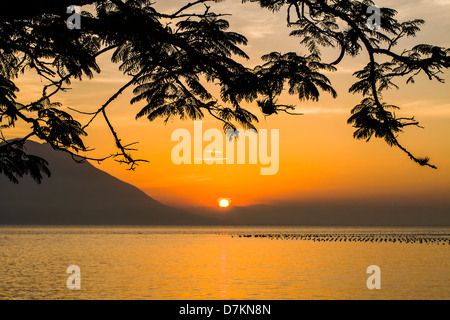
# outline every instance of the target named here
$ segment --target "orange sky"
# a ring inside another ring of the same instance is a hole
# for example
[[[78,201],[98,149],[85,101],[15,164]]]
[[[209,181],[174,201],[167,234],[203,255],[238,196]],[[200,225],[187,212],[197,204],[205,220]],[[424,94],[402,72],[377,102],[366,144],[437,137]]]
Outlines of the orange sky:
[[[293,97],[285,97],[284,102],[298,105],[298,109],[304,116],[277,115],[265,118],[252,104],[247,107],[260,118],[259,129],[280,129],[280,165],[278,174],[271,176],[260,176],[261,165],[174,165],[171,160],[171,150],[177,143],[170,140],[174,129],[185,128],[193,132],[193,122],[176,120],[166,125],[160,120],[150,123],[147,119],[134,120],[134,116],[143,104],[130,105],[131,90],[127,91],[108,108],[110,118],[124,142],[140,141],[138,157],[150,160],[132,172],[112,161],[106,161],[97,167],[140,188],[154,198],[166,204],[178,206],[216,206],[218,197],[230,198],[233,205],[306,201],[345,201],[352,199],[379,201],[399,201],[426,205],[430,204],[449,203],[450,183],[450,150],[448,142],[450,135],[450,93],[448,84],[442,84],[419,77],[414,85],[406,85],[405,81],[396,81],[401,90],[391,92],[385,96],[385,101],[402,107],[402,114],[416,117],[426,129],[411,128],[398,140],[418,156],[428,155],[440,170],[434,170],[416,165],[399,150],[390,148],[383,142],[375,139],[368,143],[352,139],[353,128],[346,124],[351,108],[362,100],[361,96],[348,94],[348,89],[354,80],[351,74],[360,68],[366,57],[356,59],[346,58],[330,78],[339,95],[336,100],[323,93],[319,103],[300,103]],[[299,39],[288,37],[284,12],[278,15],[263,11],[254,4],[241,5],[239,0],[227,0],[217,5],[219,11],[232,13],[231,29],[247,36],[249,43],[245,50],[252,59],[245,63],[249,66],[260,64],[260,55],[273,51],[289,51],[306,52],[298,45]],[[376,4],[397,7],[403,19],[424,18],[427,22],[419,36],[404,45],[427,43],[450,47],[449,38],[440,36],[450,34],[450,0],[396,2],[384,0]],[[57,101],[84,111],[94,111],[128,80],[104,56],[101,60],[102,73],[93,79],[74,84],[73,90],[57,96]],[[114,142],[100,116],[89,129],[88,145],[96,148],[96,156],[114,152]],[[26,101],[38,98],[41,92],[41,82],[37,77],[27,74],[19,80],[20,98]],[[181,1],[156,1],[159,7],[174,8],[180,5]],[[205,128],[221,128],[221,123],[205,117],[203,124]],[[339,52],[331,52],[324,56],[324,60],[333,60]],[[22,129],[18,128],[15,133],[20,134]]]

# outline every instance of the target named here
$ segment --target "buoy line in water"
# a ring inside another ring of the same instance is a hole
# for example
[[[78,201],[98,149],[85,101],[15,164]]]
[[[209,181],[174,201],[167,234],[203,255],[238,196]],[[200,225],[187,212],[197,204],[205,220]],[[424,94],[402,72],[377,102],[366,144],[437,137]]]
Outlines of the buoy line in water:
[[[342,233],[253,233],[242,233],[240,234],[231,234],[232,237],[247,238],[262,238],[272,240],[297,240],[323,242],[350,242],[395,243],[435,244],[436,245],[450,245],[450,234],[422,233]]]

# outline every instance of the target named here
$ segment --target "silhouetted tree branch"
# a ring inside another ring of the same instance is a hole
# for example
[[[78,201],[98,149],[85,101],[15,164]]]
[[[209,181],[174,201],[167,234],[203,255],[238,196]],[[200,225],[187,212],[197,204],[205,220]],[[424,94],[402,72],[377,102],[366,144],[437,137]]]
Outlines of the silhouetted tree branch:
[[[182,119],[201,119],[207,114],[222,122],[224,129],[236,129],[238,125],[248,129],[255,129],[256,116],[241,106],[242,102],[256,102],[264,115],[271,115],[280,112],[296,115],[295,106],[279,102],[282,92],[297,96],[300,101],[318,101],[321,91],[337,96],[330,80],[322,73],[335,70],[345,56],[357,56],[364,50],[369,56],[367,66],[353,74],[358,80],[350,87],[350,92],[363,94],[363,101],[354,108],[348,122],[355,127],[354,137],[358,139],[382,138],[391,146],[397,147],[416,163],[434,168],[428,157],[418,158],[399,143],[398,136],[404,128],[412,126],[421,127],[414,117],[397,117],[395,110],[400,108],[383,102],[383,91],[397,87],[393,80],[407,76],[407,83],[413,83],[415,77],[422,73],[429,78],[442,82],[441,73],[450,66],[449,49],[422,44],[400,53],[393,51],[402,38],[415,36],[424,22],[418,19],[404,22],[395,19],[396,10],[381,7],[381,29],[372,31],[367,25],[367,8],[375,3],[368,0],[259,0],[261,6],[273,11],[286,10],[288,27],[294,28],[290,36],[299,37],[308,50],[308,54],[270,52],[263,56],[263,64],[251,69],[238,62],[236,57],[249,58],[241,48],[248,43],[243,35],[229,31],[229,23],[224,19],[225,13],[214,13],[211,4],[218,0],[199,0],[186,3],[172,13],[158,12],[150,0],[45,0],[25,7],[19,2],[11,2],[0,14],[0,137],[0,171],[16,183],[23,174],[30,174],[39,182],[48,171],[45,160],[28,155],[24,149],[25,140],[33,137],[49,143],[53,148],[67,152],[78,161],[86,160],[101,161],[111,158],[127,165],[132,171],[142,160],[133,156],[135,142],[124,143],[107,115],[107,109],[126,89],[132,89],[134,94],[131,103],[145,103],[135,118],[145,117],[151,121],[162,117],[166,122],[175,117]],[[96,59],[107,52],[112,52],[111,60],[130,80],[110,96],[102,106],[93,106],[93,111],[67,106],[71,112],[92,116],[86,125],[82,125],[58,103],[52,101],[58,93],[68,90],[73,80],[89,79],[101,71]],[[85,146],[83,140],[88,128],[101,114],[116,144],[117,152],[98,157],[89,156],[92,149]],[[15,78],[32,69],[45,81],[41,98],[30,103],[17,102]],[[66,25],[66,6],[92,4],[93,12],[83,11],[81,30],[69,30]],[[6,141],[3,133],[20,123],[30,125],[30,132],[19,139]],[[336,47],[340,51],[335,60],[329,63],[322,62],[321,47]],[[220,86],[220,97],[215,97],[208,89],[207,82]]]
[[[423,24],[423,20],[418,19],[402,22],[395,20],[396,10],[388,8],[381,8],[381,24],[380,29],[371,30],[367,25],[367,8],[375,3],[369,0],[358,1],[350,0],[259,0],[260,6],[275,11],[286,8],[289,26],[295,28],[290,35],[302,37],[301,43],[307,46],[310,52],[320,57],[320,47],[340,47],[339,57],[329,65],[338,65],[346,55],[353,56],[359,55],[363,49],[368,53],[369,61],[365,68],[353,74],[359,79],[349,90],[353,93],[362,93],[366,98],[352,110],[352,114],[348,122],[358,129],[354,133],[355,138],[369,140],[373,136],[384,139],[390,146],[395,146],[407,154],[411,160],[423,166],[428,166],[436,170],[436,166],[430,164],[428,157],[420,158],[415,156],[398,142],[398,135],[406,126],[415,126],[422,128],[419,123],[414,117],[398,117],[391,110],[400,108],[382,103],[382,91],[392,88],[399,88],[391,81],[396,77],[409,76],[406,83],[413,83],[416,76],[423,72],[430,80],[444,81],[439,75],[450,66],[450,50],[432,45],[422,44],[416,46],[399,54],[392,51],[401,39],[405,37],[414,37],[420,30],[419,26]],[[296,9],[297,21],[292,21],[291,10],[292,6]],[[387,58],[391,58],[390,62],[376,62]]]

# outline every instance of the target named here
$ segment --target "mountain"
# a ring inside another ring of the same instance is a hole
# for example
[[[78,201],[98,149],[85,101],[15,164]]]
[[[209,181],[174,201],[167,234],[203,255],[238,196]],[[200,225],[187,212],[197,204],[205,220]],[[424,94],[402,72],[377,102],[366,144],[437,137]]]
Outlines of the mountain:
[[[48,145],[29,141],[26,146],[29,153],[43,157],[49,162],[52,176],[43,180],[41,185],[36,184],[30,177],[24,177],[17,185],[10,183],[6,177],[0,174],[0,224],[35,225],[262,225],[285,226],[289,225],[308,226],[450,226],[450,208],[446,206],[421,207],[410,204],[396,205],[384,203],[369,203],[365,202],[353,203],[301,203],[275,206],[263,205],[255,205],[243,207],[217,208],[195,208],[177,209],[159,203],[137,188],[114,177],[96,168],[88,163],[78,164],[66,153],[54,150]]]
[[[159,203],[137,188],[114,177],[96,168],[87,162],[79,164],[74,161],[69,154],[53,150],[49,145],[29,141],[26,145],[27,151],[31,154],[39,156],[47,160],[52,174],[51,178],[45,178],[40,186],[29,177],[25,177],[17,184],[13,184],[4,176],[0,174],[0,224],[36,225],[177,225],[214,223],[210,220]]]

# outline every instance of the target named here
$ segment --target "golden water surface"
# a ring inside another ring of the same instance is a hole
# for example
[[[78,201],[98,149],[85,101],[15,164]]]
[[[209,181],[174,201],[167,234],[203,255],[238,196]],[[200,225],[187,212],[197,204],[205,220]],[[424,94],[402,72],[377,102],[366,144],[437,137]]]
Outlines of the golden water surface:
[[[355,242],[339,241],[280,240],[260,237],[239,237],[240,234],[289,232],[306,233],[381,232],[402,233],[426,232],[449,233],[449,229],[422,229],[418,230],[394,229],[283,228],[177,227],[0,227],[0,299],[450,299],[450,248],[449,244]],[[69,265],[78,265],[81,270],[81,290],[69,290],[65,284],[69,275],[66,271]],[[381,270],[381,290],[369,290],[365,284],[369,275],[366,271],[369,265],[378,265]]]

